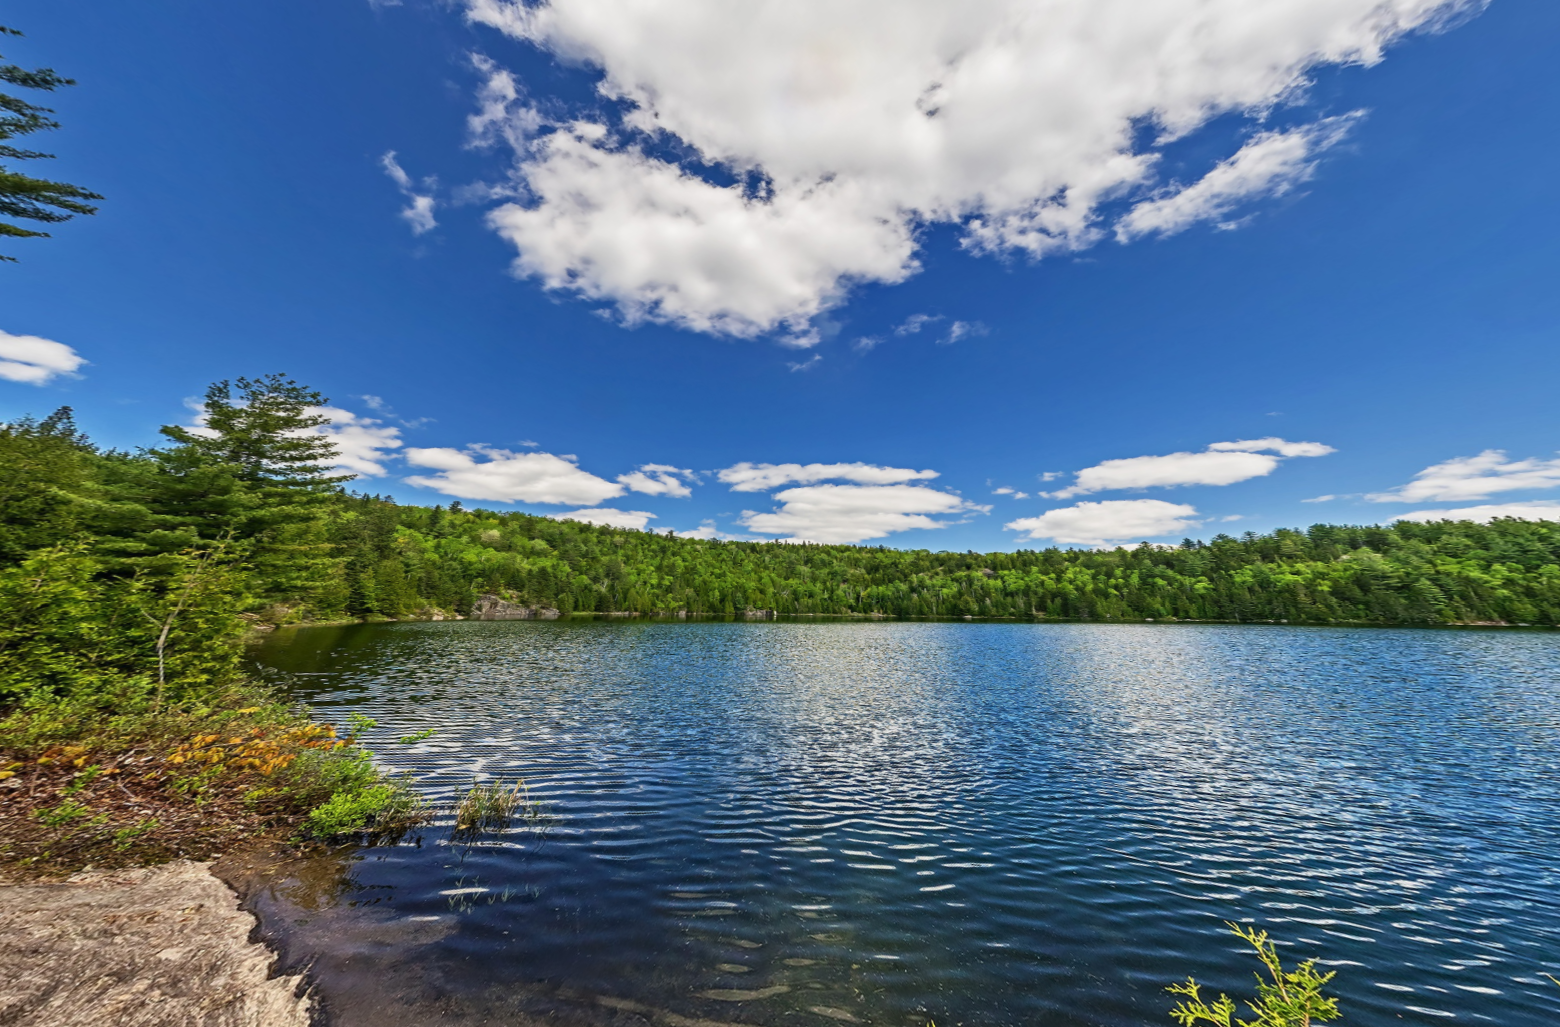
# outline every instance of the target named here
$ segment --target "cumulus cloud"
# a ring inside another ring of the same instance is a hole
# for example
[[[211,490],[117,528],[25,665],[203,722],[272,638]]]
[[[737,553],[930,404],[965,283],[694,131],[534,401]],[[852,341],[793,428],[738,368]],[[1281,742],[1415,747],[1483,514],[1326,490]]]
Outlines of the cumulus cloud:
[[[849,485],[825,484],[786,489],[775,495],[782,505],[770,513],[743,511],[739,523],[760,534],[787,536],[780,541],[804,541],[835,544],[855,543],[907,530],[941,528],[956,522],[936,518],[985,511],[991,508],[969,503],[958,496],[921,485]]]
[[[1408,483],[1387,492],[1367,494],[1364,498],[1373,502],[1465,501],[1485,498],[1496,493],[1519,490],[1560,487],[1560,459],[1545,459],[1508,460],[1503,450],[1485,450],[1476,456],[1456,458],[1424,469]]]
[[[791,484],[806,484],[831,480],[843,480],[862,484],[883,485],[937,478],[937,471],[887,467],[858,462],[829,464],[815,463],[804,465],[793,463],[777,464],[741,462],[716,473],[717,480],[730,486],[732,491],[745,492],[765,491]]]
[[[1045,254],[1081,250],[1116,230],[1122,239],[1177,231],[1202,218],[1224,219],[1241,200],[1289,189],[1313,173],[1316,156],[1341,137],[1354,115],[1291,128],[1266,124],[1237,151],[1190,184],[1164,188],[1155,175],[1161,149],[1222,115],[1241,112],[1260,120],[1304,91],[1311,69],[1327,64],[1375,64],[1392,41],[1480,0],[970,0],[797,0],[779,5],[720,0],[463,0],[468,18],[601,73],[598,91],[618,113],[541,114],[505,72],[488,64],[475,131],[515,147],[515,200],[493,211],[489,223],[517,249],[516,272],[617,307],[625,317],[742,336],[802,326],[860,282],[897,283],[916,272],[917,228],[937,222],[958,224],[970,251]],[[713,165],[731,177],[715,183],[699,172]]]
[[[597,525],[637,530],[642,530],[655,515],[642,511],[626,511],[613,508],[594,508],[547,515],[553,519],[562,521],[569,520]]]
[[[0,330],[0,379],[38,385],[43,385],[61,376],[74,376],[77,370],[87,362],[69,346],[43,337],[28,335],[14,335]]]
[[[1214,443],[1203,452],[1180,452],[1158,456],[1146,456],[1108,460],[1077,472],[1073,486],[1057,491],[1043,494],[1057,500],[1103,491],[1196,485],[1223,486],[1270,474],[1284,458],[1322,456],[1336,451],[1331,447],[1315,442],[1293,442],[1271,437],[1261,439]]]
[[[1537,521],[1560,521],[1560,501],[1532,501],[1501,504],[1491,504],[1453,509],[1422,510],[1396,515],[1390,519],[1421,522],[1448,521],[1472,521],[1483,523],[1499,518],[1512,518]]]
[[[1281,195],[1312,176],[1318,155],[1341,140],[1364,113],[1359,111],[1346,115],[1328,118],[1297,130],[1259,133],[1235,154],[1189,186],[1169,189],[1151,199],[1138,203],[1116,223],[1116,237],[1123,242],[1148,234],[1173,235],[1201,221],[1221,219],[1240,203],[1259,195]]]
[[[330,423],[315,429],[307,429],[302,434],[326,436],[337,446],[338,454],[335,466],[338,470],[362,477],[381,477],[388,473],[384,460],[394,457],[393,451],[402,447],[399,428],[385,425],[377,419],[365,417],[344,409],[333,407],[310,408],[309,412],[329,417]]]
[[[1015,499],[1024,499],[1029,498],[1029,494],[1012,488],[1004,486],[993,490],[993,495],[1000,495],[1011,496]]]
[[[415,183],[397,162],[394,150],[385,153],[381,158],[382,167],[409,202],[399,215],[408,223],[415,235],[422,235],[438,226],[433,213],[437,202],[431,192],[435,184],[433,179],[425,179],[423,185],[426,192],[419,192]]]
[[[752,540],[750,536],[739,535],[721,531],[714,520],[703,520],[698,528],[675,532],[676,536],[682,538],[708,540]]]
[[[1142,540],[1174,534],[1199,525],[1197,510],[1193,506],[1150,499],[1080,502],[1074,506],[1048,511],[1038,516],[1018,519],[1004,525],[1005,529],[1022,532],[1028,540],[1050,540],[1058,543],[1099,546],[1131,540]]]
[[[579,468],[572,459],[543,452],[518,453],[475,444],[462,451],[452,448],[409,448],[405,456],[409,465],[431,469],[439,473],[406,478],[407,483],[464,499],[552,504],[591,505],[625,494],[626,486],[600,478]]]
[[[684,481],[694,479],[692,471],[668,465],[646,464],[634,471],[617,477],[617,481],[632,491],[650,495],[661,495],[683,498],[691,496],[691,489]]]

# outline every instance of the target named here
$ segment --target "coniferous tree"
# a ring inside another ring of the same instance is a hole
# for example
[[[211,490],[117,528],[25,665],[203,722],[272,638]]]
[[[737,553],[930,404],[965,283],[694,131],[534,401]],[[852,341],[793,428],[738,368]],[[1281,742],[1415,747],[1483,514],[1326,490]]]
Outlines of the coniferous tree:
[[[97,208],[84,201],[103,199],[99,195],[78,186],[29,176],[13,170],[0,162],[0,217],[28,220],[46,224],[64,222],[79,214],[88,215],[96,213]],[[52,110],[0,90],[0,161],[20,161],[52,158],[53,155],[11,145],[10,140],[37,132],[61,127],[50,117]],[[0,83],[33,90],[52,91],[61,86],[74,85],[74,80],[62,77],[49,68],[29,70],[10,64],[0,64]],[[0,236],[27,238],[49,236],[47,232],[0,221]],[[0,25],[0,35],[21,36],[17,30]],[[0,255],[0,260],[15,261],[13,257]]]

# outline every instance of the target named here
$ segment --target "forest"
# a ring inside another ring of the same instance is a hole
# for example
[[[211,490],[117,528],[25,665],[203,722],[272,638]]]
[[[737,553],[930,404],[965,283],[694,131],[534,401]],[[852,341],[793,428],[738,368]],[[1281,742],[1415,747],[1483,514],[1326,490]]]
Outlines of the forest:
[[[0,654],[12,694],[29,686],[15,677],[18,647],[49,648],[46,661],[149,666],[155,656],[167,676],[194,681],[231,670],[237,652],[225,642],[255,627],[350,619],[392,619],[466,615],[483,594],[567,615],[859,615],[910,617],[1393,624],[1560,624],[1560,524],[1511,520],[1310,527],[1109,550],[1051,549],[979,554],[857,546],[694,539],[451,504],[425,507],[349,491],[350,479],[331,473],[332,443],[316,429],[323,397],[280,376],[218,384],[207,391],[205,429],[165,426],[166,445],[131,453],[101,450],[75,428],[70,410],[0,426]]]

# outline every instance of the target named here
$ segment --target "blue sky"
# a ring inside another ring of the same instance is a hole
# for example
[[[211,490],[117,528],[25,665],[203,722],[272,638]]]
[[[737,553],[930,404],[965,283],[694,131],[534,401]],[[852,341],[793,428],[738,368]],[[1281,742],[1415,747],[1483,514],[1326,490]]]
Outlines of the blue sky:
[[[555,514],[584,509],[656,529],[951,549],[1138,542],[1324,522],[1373,523],[1406,513],[1503,507],[1560,514],[1557,415],[1560,241],[1555,188],[1560,7],[1537,0],[1497,0],[1481,12],[1423,0],[1392,0],[1390,25],[1364,0],[1267,0],[1262,4],[980,0],[951,22],[933,2],[777,5],[709,7],[713,0],[562,0],[522,9],[501,0],[231,4],[12,0],[4,19],[28,34],[0,51],[23,66],[50,65],[81,83],[49,99],[65,127],[43,141],[60,159],[29,168],[103,193],[102,212],[6,249],[22,262],[0,266],[0,374],[0,394],[0,418],[69,405],[102,444],[144,446],[214,379],[283,371],[331,396],[370,492]]]

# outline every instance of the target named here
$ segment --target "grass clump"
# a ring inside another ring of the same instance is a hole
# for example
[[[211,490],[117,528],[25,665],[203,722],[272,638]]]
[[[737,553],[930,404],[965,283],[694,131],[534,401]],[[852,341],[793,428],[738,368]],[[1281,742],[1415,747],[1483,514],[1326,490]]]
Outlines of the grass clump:
[[[501,781],[483,783],[475,782],[457,801],[454,807],[453,837],[457,840],[471,840],[485,832],[507,831],[517,820],[533,829],[540,829],[546,821],[546,813],[542,805],[530,797],[528,788],[523,779],[516,779],[512,786],[507,786]]]

